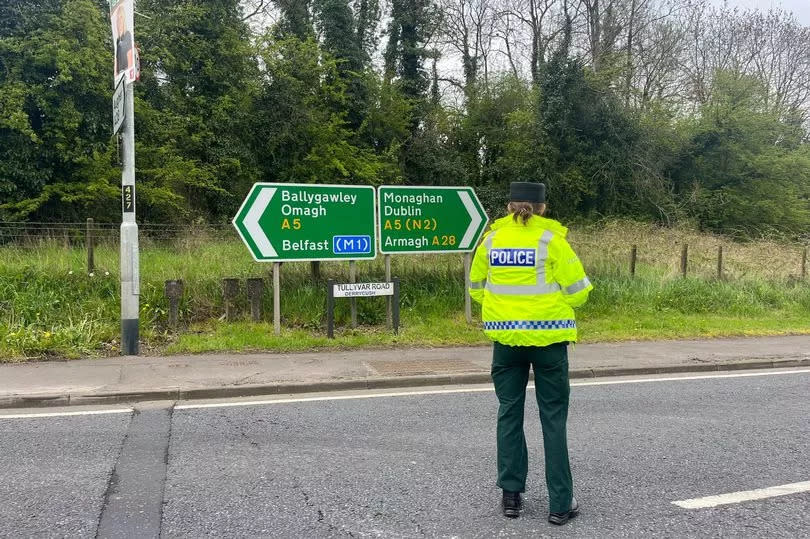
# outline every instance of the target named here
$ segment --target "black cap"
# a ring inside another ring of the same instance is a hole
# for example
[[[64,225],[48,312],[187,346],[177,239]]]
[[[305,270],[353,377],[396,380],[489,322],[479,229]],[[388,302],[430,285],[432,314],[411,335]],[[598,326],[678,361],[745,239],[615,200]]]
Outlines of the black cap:
[[[526,182],[512,182],[510,186],[510,201],[518,202],[545,203],[545,185],[542,183]]]

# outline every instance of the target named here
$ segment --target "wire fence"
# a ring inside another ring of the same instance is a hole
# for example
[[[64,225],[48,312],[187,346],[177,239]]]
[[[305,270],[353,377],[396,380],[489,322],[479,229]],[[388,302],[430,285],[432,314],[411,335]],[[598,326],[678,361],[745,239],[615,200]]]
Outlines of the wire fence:
[[[116,245],[120,238],[120,224],[89,221],[83,222],[46,223],[42,222],[0,222],[0,246],[13,246],[23,248],[36,248],[44,244],[60,243],[67,247],[86,245],[89,237],[97,245]],[[139,236],[142,241],[168,244],[196,239],[224,240],[239,238],[231,224],[200,224],[184,225],[153,223],[139,223]]]
[[[657,269],[662,277],[692,276],[705,278],[738,279],[756,276],[768,279],[808,279],[808,242],[755,240],[743,243],[721,236],[700,233],[695,231],[636,224],[631,226],[616,222],[600,227],[573,230],[568,239],[589,268],[595,268],[604,274],[634,276],[637,268]],[[89,219],[84,222],[0,222],[0,248],[9,247],[25,250],[59,246],[69,249],[93,249],[97,247],[118,247],[120,223],[97,222]],[[190,224],[140,223],[139,237],[142,250],[146,251],[152,248],[196,248],[204,245],[241,244],[241,240],[231,223],[215,224],[198,223]],[[92,252],[87,265],[92,266]]]

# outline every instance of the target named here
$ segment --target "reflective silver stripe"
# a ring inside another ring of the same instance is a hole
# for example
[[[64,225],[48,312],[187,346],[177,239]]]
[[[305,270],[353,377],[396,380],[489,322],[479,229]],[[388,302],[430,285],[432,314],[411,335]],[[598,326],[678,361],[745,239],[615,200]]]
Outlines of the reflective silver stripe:
[[[485,280],[480,280],[482,281],[471,282],[470,285],[470,289],[482,289],[484,288],[487,281]]]
[[[493,239],[497,232],[498,231],[494,231],[491,233],[485,238],[484,243],[485,248],[488,254],[492,247],[493,243]]]
[[[490,255],[490,251],[492,250],[494,237],[497,233],[497,230],[490,233],[485,239],[483,243],[487,257],[488,271],[487,277],[485,282],[490,282],[492,278],[491,271],[491,266],[489,265]]]
[[[548,258],[548,249],[550,241],[553,239],[553,233],[547,229],[541,236],[538,243],[537,264],[537,281],[538,285],[546,283],[546,278],[545,265]]]
[[[586,277],[570,285],[563,290],[563,294],[571,295],[586,289],[591,283],[587,277]]]
[[[487,282],[485,288],[491,293],[503,295],[531,295],[550,294],[558,292],[562,289],[557,283],[542,283],[527,285],[506,285],[494,284]]]

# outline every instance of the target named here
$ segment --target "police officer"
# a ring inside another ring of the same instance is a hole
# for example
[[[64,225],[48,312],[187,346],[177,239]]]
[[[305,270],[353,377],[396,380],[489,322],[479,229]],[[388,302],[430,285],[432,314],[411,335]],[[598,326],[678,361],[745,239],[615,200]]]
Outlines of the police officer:
[[[549,522],[560,526],[578,514],[578,505],[573,496],[573,486],[568,454],[566,428],[569,399],[567,344],[578,340],[573,308],[585,303],[592,288],[580,261],[566,240],[567,229],[558,222],[542,216],[545,210],[545,185],[540,183],[514,182],[511,186],[507,217],[496,220],[476,252],[470,274],[472,299],[481,303],[485,334],[494,341],[492,375],[499,404],[497,427],[497,484],[503,491],[503,514],[511,518],[519,517],[528,469],[527,448],[523,427],[525,398],[530,366],[534,369],[536,392],[543,434],[546,480],[549,496]]]

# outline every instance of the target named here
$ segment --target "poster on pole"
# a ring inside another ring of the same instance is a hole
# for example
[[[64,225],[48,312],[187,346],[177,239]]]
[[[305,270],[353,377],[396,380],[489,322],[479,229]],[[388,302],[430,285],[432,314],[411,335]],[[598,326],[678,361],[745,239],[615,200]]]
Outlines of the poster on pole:
[[[122,77],[126,83],[133,83],[138,77],[137,53],[134,40],[134,7],[133,0],[110,0],[110,11],[114,49],[114,78],[116,82]]]

